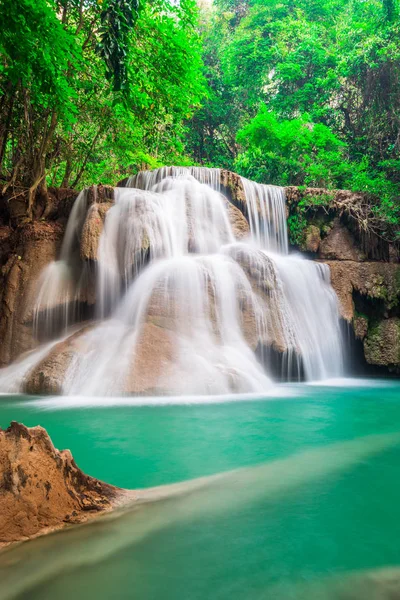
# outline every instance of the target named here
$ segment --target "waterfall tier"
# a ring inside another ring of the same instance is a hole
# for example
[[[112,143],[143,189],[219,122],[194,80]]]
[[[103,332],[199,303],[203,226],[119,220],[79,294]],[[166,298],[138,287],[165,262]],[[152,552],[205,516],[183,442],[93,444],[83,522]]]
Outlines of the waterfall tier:
[[[75,395],[158,394],[194,394],[261,393],[270,387],[277,372],[271,368],[278,356],[282,378],[302,377],[311,380],[341,375],[342,354],[337,299],[330,285],[328,267],[288,253],[284,189],[242,180],[247,209],[242,213],[225,195],[218,169],[166,167],[157,170],[142,172],[127,180],[126,186],[100,198],[83,190],[76,200],[67,225],[59,260],[48,265],[39,282],[34,318],[37,337],[48,342],[25,359],[5,369],[0,377],[0,390],[20,388],[32,393],[53,392]]]

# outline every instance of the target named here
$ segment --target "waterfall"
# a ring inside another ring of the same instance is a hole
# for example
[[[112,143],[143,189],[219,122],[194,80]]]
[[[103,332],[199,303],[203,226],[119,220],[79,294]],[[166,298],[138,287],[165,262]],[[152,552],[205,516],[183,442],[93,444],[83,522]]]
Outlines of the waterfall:
[[[253,240],[263,248],[267,250],[275,250],[282,254],[288,254],[288,240],[286,219],[285,193],[283,188],[275,186],[259,184],[242,177],[241,179],[244,190],[251,232]]]
[[[289,253],[284,188],[259,184],[240,178],[245,197],[247,224],[243,214],[229,202],[222,189],[220,170],[200,167],[164,167],[158,170],[141,172],[127,180],[125,187],[115,188],[113,201],[103,206],[101,219],[96,196],[90,205],[85,191],[76,200],[68,222],[59,260],[49,265],[43,273],[34,310],[34,322],[37,330],[45,329],[49,338],[61,335],[66,339],[60,347],[60,353],[71,339],[71,349],[61,359],[67,361],[60,375],[60,388],[63,393],[74,395],[157,394],[195,394],[262,393],[273,385],[271,352],[279,357],[283,379],[295,378],[301,373],[309,380],[338,376],[341,372],[342,353],[337,298],[330,285],[328,267]],[[103,224],[94,255],[89,261],[82,257],[81,245],[84,229],[94,214]],[[79,321],[79,303],[91,294],[95,296],[94,304],[97,321],[68,337],[68,328]],[[51,356],[41,348],[19,370],[22,387],[37,365],[44,369]],[[239,218],[248,228],[248,237],[239,239],[235,224]],[[94,291],[88,292],[89,280],[94,280]],[[0,374],[0,389],[7,387]],[[58,352],[58,346],[51,345],[51,353]]]
[[[137,174],[128,178],[126,183],[126,187],[131,188],[136,188],[144,190],[151,190],[155,184],[159,183],[168,177],[175,177],[190,175],[198,181],[211,187],[216,190],[220,191],[220,169],[216,168],[194,167],[179,167],[172,166],[168,167],[164,167],[150,171],[141,171]]]
[[[57,333],[63,333],[77,320],[77,300],[80,294],[81,288],[85,286],[84,269],[80,269],[79,244],[79,239],[87,211],[87,190],[83,190],[76,199],[71,211],[62,243],[59,260],[50,262],[41,273],[37,298],[33,311],[34,332],[38,338],[51,336]]]

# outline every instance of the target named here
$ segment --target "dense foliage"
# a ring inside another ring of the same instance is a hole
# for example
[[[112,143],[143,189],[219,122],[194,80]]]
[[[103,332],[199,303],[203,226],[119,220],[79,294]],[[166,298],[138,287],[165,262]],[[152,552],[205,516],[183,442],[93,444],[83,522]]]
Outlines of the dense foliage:
[[[347,188],[379,195],[374,208],[394,229],[399,224],[400,168],[400,24],[397,0],[226,0],[216,0],[206,22],[204,59],[210,92],[207,100],[192,120],[189,142],[193,154],[199,162],[228,167],[259,181],[285,185],[300,185]]]
[[[399,229],[400,165],[400,14],[397,0],[215,0],[199,8],[193,0],[0,0],[0,179],[3,192],[17,194],[29,191],[29,206],[47,185],[80,187],[96,181],[111,182],[144,166],[193,163],[230,168],[259,181],[278,184],[345,188],[371,193],[373,211],[394,231]]]
[[[0,38],[0,173],[4,189],[29,189],[30,205],[34,202],[35,193],[49,183],[65,186],[76,186],[99,180],[106,182],[128,173],[143,163],[183,162],[183,123],[199,105],[203,90],[200,40],[196,27],[197,10],[194,0],[182,0],[178,3],[167,0],[156,0],[142,5],[135,0],[0,0],[1,21]]]

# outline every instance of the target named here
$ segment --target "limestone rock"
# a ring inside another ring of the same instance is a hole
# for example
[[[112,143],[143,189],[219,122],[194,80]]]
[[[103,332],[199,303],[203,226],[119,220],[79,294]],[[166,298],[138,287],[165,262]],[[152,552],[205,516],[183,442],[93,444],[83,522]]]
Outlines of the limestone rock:
[[[89,205],[95,203],[99,204],[104,203],[114,203],[114,187],[107,185],[99,184],[90,186],[87,191],[87,200]]]
[[[368,320],[366,317],[358,315],[353,320],[353,325],[355,336],[357,339],[364,340],[367,334],[368,330]]]
[[[400,336],[399,319],[393,315],[400,303],[400,265],[392,263],[341,261],[326,261],[330,268],[332,285],[338,297],[341,316],[348,321],[353,321],[354,331],[357,338],[364,341],[364,353],[366,360],[369,364],[388,367],[391,371],[400,369]],[[373,303],[371,307],[371,313],[368,312],[368,318],[355,314],[353,293],[358,294],[368,302],[379,301],[384,308],[386,318],[382,318],[381,313],[374,312]]]
[[[125,393],[147,395],[161,395],[167,392],[174,392],[170,388],[169,383],[172,379],[177,342],[175,333],[171,329],[160,326],[161,321],[155,317],[143,325],[138,342],[136,355],[133,359],[132,366],[129,373]]]
[[[228,201],[226,204],[228,216],[234,235],[237,240],[241,240],[249,236],[250,232],[249,224],[247,220],[239,209],[235,205]]]
[[[166,317],[151,316],[141,329],[135,354],[132,359],[123,393],[147,395],[169,391],[169,378],[172,373],[172,368],[176,350],[176,333],[173,329],[174,323]],[[64,340],[54,345],[45,358],[28,374],[24,383],[24,392],[37,395],[50,394],[62,394],[65,377],[73,359],[78,362],[91,348],[86,336],[94,329],[95,323],[83,327]]]
[[[316,253],[320,247],[321,241],[320,228],[314,225],[309,225],[305,233],[304,239],[304,243],[302,245],[301,249],[308,252]]]
[[[92,324],[83,327],[71,335],[67,339],[55,344],[44,359],[40,361],[28,375],[23,385],[25,393],[37,395],[48,394],[63,394],[63,383],[68,369],[73,359],[79,360],[79,355],[85,353],[86,349],[85,343],[82,339],[84,335],[95,326]]]
[[[382,320],[370,328],[367,336],[364,342],[364,350],[366,359],[369,364],[383,366],[387,366],[395,368],[400,372],[400,318],[391,318]]]
[[[247,294],[242,290],[238,291],[242,325],[245,339],[254,351],[259,344],[272,347],[279,352],[284,352],[288,349],[284,337],[284,324],[281,319],[280,299],[275,267],[271,259],[263,253],[258,251],[249,252],[245,246],[239,244],[230,248],[230,254],[235,261],[239,263],[249,279],[253,291],[258,299],[259,304],[263,306],[268,317],[264,321],[262,328],[258,322],[257,316]]]
[[[68,523],[77,523],[83,521],[100,512],[110,510],[124,494],[123,490],[112,486],[84,474],[77,466],[69,450],[59,451],[55,449],[46,431],[41,426],[29,428],[13,421],[8,429],[0,431],[0,545],[29,538],[63,526]]]
[[[82,259],[95,261],[98,257],[98,248],[100,239],[104,226],[105,218],[106,214],[113,204],[112,202],[105,202],[101,203],[93,203],[89,208],[83,227],[81,236],[80,253]]]
[[[220,176],[220,182],[222,187],[222,191],[226,194],[228,198],[242,213],[245,217],[247,214],[247,206],[245,197],[245,193],[241,178],[238,174],[232,172],[222,168]]]
[[[330,267],[331,281],[333,287],[339,299],[340,311],[343,318],[348,321],[352,320],[354,316],[353,290],[364,296],[374,299],[379,299],[383,301],[388,311],[399,304],[400,298],[400,265],[392,263],[374,262],[334,261],[323,261]]]
[[[357,262],[363,260],[363,256],[360,250],[356,246],[355,241],[351,233],[345,226],[340,224],[339,219],[335,219],[333,226],[329,233],[322,241],[319,248],[319,256],[321,259],[336,260],[348,260]]]
[[[22,227],[16,232],[12,250],[1,270],[0,323],[0,338],[2,342],[0,349],[0,364],[7,364],[35,345],[30,322],[32,318],[32,311],[37,289],[37,281],[42,270],[47,264],[56,259],[62,240],[64,232],[64,225],[57,222],[34,222]]]

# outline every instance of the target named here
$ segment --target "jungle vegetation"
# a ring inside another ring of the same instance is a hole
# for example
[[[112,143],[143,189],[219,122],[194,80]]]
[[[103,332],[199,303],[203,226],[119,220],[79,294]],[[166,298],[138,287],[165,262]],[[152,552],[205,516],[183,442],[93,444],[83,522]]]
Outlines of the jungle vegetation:
[[[193,0],[0,0],[0,175],[3,194],[28,190],[30,206],[35,200],[35,193],[49,185],[78,188],[93,182],[111,183],[146,166],[153,167],[163,164],[199,164],[229,168],[255,180],[272,184],[348,189],[368,193],[374,213],[386,223],[391,237],[399,236],[400,208],[400,12],[397,0],[219,0],[198,4]]]

